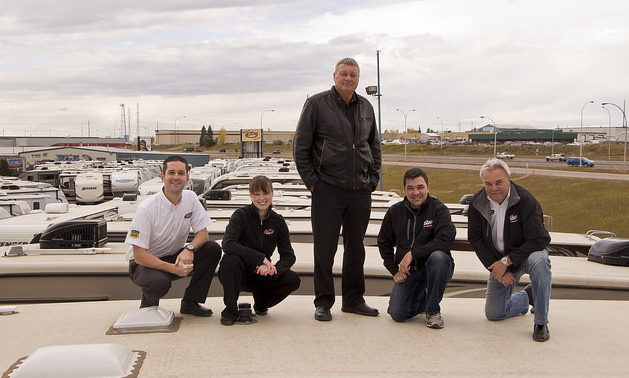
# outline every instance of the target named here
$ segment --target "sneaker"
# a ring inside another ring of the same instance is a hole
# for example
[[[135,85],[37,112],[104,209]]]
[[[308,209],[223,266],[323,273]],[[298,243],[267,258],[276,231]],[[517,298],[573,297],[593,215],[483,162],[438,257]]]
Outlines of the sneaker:
[[[427,327],[435,329],[442,329],[444,326],[444,321],[442,318],[440,313],[436,313],[436,314],[426,316],[426,323]]]

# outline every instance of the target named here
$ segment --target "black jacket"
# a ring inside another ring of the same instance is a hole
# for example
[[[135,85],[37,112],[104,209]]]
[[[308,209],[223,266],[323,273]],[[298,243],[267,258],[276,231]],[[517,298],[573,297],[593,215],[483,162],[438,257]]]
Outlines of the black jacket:
[[[391,206],[384,217],[378,237],[378,246],[384,265],[392,275],[398,272],[400,262],[410,249],[413,256],[415,269],[422,267],[432,252],[439,250],[448,254],[453,261],[450,250],[456,236],[456,229],[451,219],[449,209],[443,203],[433,196],[429,196],[416,212],[411,208],[406,197],[401,201]]]
[[[381,164],[381,152],[379,136],[373,108],[367,99],[354,93],[353,102],[355,100],[353,116],[355,127],[355,133],[346,115],[347,105],[333,86],[330,90],[313,95],[306,100],[294,136],[293,149],[296,166],[306,186],[310,188],[319,180],[338,187],[352,190],[375,189],[379,180],[379,172]]]
[[[550,236],[544,226],[541,206],[531,193],[522,187],[511,182],[509,202],[504,225],[504,243],[505,253],[511,260],[513,264],[509,267],[512,271],[516,270],[519,266],[531,253],[545,249],[550,241]],[[490,203],[486,194],[485,189],[481,189],[472,197],[468,211],[468,239],[484,266],[488,267],[504,256],[494,247],[490,223]]]
[[[234,211],[225,230],[222,245],[224,253],[238,255],[251,270],[262,264],[265,258],[272,262],[271,256],[277,247],[280,256],[279,261],[275,264],[278,276],[290,269],[296,260],[290,240],[289,230],[283,217],[270,209],[265,219],[261,222],[257,208],[252,203]]]

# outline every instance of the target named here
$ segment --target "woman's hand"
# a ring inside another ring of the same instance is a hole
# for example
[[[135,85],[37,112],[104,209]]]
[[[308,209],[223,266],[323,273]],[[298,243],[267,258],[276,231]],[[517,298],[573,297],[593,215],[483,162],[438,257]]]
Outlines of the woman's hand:
[[[257,266],[256,269],[255,273],[260,275],[263,276],[272,276],[278,273],[275,266],[271,264],[271,263],[266,257],[261,265]]]

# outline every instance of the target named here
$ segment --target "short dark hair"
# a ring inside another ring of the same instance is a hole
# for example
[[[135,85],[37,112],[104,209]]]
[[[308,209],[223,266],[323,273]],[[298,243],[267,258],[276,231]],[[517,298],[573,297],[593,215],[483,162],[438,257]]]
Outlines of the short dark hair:
[[[165,173],[167,169],[167,164],[170,162],[174,162],[176,161],[184,163],[186,167],[186,172],[188,175],[189,171],[189,164],[187,160],[181,156],[177,155],[172,155],[165,159],[163,163],[163,173]]]
[[[253,194],[260,191],[266,194],[273,193],[273,188],[271,180],[267,177],[263,175],[258,175],[253,178],[250,182],[249,187],[249,194]]]
[[[429,184],[429,180],[427,175],[425,171],[419,168],[409,168],[405,173],[403,179],[403,186],[405,189],[406,185],[406,181],[414,179],[418,177],[423,177],[427,185]]]

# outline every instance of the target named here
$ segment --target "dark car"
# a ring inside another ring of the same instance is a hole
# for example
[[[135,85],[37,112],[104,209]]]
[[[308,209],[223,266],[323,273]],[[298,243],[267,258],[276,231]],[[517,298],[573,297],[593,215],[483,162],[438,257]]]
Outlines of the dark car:
[[[585,157],[569,157],[567,160],[567,164],[570,166],[580,166],[593,167],[595,163],[595,162]]]
[[[219,153],[225,153],[226,151],[226,149],[222,148],[219,150]]]
[[[473,196],[473,194],[465,194],[461,197],[460,202],[460,204],[467,205],[469,204]]]

